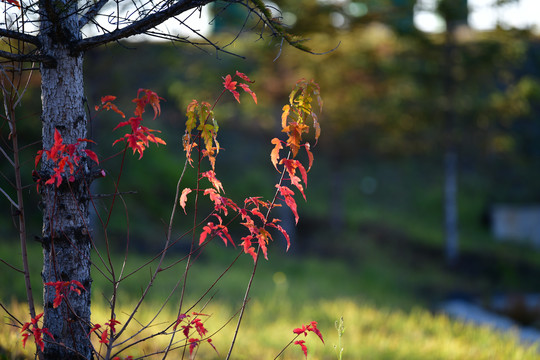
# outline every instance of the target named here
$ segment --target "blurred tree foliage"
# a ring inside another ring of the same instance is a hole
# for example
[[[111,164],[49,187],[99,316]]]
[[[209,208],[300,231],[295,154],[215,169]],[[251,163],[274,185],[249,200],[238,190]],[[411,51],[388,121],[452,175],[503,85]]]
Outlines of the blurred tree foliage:
[[[211,100],[221,86],[221,77],[238,69],[257,81],[252,85],[260,100],[258,107],[246,102],[237,107],[233,99],[218,106],[216,119],[222,122],[224,156],[220,176],[235,179],[227,195],[250,189],[254,195],[261,195],[272,183],[273,171],[265,172],[260,164],[266,149],[260,148],[270,136],[268,131],[276,131],[281,107],[285,102],[291,86],[300,77],[315,78],[322,88],[325,105],[321,126],[324,132],[315,156],[327,159],[327,167],[335,178],[331,181],[337,194],[357,179],[345,179],[340,171],[347,166],[388,158],[399,159],[414,156],[440,159],[444,135],[443,112],[445,98],[443,79],[445,73],[444,34],[427,34],[415,30],[413,20],[415,0],[351,1],[275,0],[285,24],[290,25],[292,33],[304,36],[315,51],[324,52],[339,46],[328,54],[312,56],[279,45],[270,38],[260,39],[247,34],[226,49],[247,59],[222,55],[217,61],[214,53],[193,49],[179,49],[167,43],[129,43],[91,51],[86,59],[89,109],[93,109],[103,95],[117,95],[127,113],[131,111],[132,92],[139,88],[151,88],[166,99],[161,116],[153,127],[162,129],[168,147],[156,149],[145,156],[146,175],[129,175],[121,191],[140,190],[140,194],[124,196],[132,214],[132,233],[151,242],[160,236],[161,226],[149,226],[145,219],[166,218],[175,183],[182,166],[180,138],[184,131],[185,107],[193,98]],[[540,45],[538,37],[526,31],[497,29],[489,32],[475,32],[465,26],[456,29],[457,56],[454,71],[457,87],[454,105],[464,167],[481,170],[499,190],[492,200],[540,200],[540,185],[535,185],[533,164],[540,170],[539,122],[535,120],[540,110]],[[100,159],[112,154],[119,149],[104,150],[112,140],[111,130],[119,120],[112,114],[92,114],[91,131],[98,135]],[[227,21],[243,21],[244,16],[233,4],[223,9],[218,3],[212,11],[221,15],[213,39],[222,45],[230,42],[232,34],[227,34]],[[311,212],[332,211],[336,228],[343,225],[343,198],[333,195],[331,209],[327,208],[327,195],[312,192],[307,217]],[[143,196],[148,172],[160,178],[163,184],[148,197]],[[26,105],[18,111],[39,121],[39,108]],[[104,165],[115,176],[115,158]],[[115,214],[119,231],[123,228],[123,214]],[[34,148],[29,148],[27,160],[31,165]],[[2,216],[2,228],[9,228],[6,220],[10,216]],[[105,184],[97,192],[113,192]],[[251,151],[235,150],[237,146],[248,146]],[[130,49],[138,47],[136,58]],[[132,168],[141,167],[133,160]],[[35,139],[40,138],[37,125]],[[510,166],[516,171],[505,171]]]

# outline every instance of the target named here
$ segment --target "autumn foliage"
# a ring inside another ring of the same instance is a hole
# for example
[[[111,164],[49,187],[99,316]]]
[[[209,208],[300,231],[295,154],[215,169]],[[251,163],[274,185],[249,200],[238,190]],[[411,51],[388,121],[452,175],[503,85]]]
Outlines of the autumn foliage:
[[[85,139],[80,139],[74,144],[65,144],[61,134],[57,129],[55,129],[54,136],[54,145],[48,150],[39,150],[35,158],[35,168],[45,158],[53,163],[53,173],[45,182],[46,185],[51,184],[55,184],[57,188],[64,181],[62,175],[67,178],[69,182],[75,181],[75,175],[77,174],[75,170],[78,166],[83,153],[96,163],[99,163],[97,155],[91,150],[85,149],[81,152],[79,149],[80,144],[86,142],[92,142],[91,140]],[[37,178],[38,189],[41,183],[41,178]],[[36,170],[34,174],[39,174]]]
[[[187,205],[189,197],[195,197],[193,216],[197,219],[197,202],[206,199],[212,204],[213,211],[205,217],[205,221],[191,229],[196,238],[188,257],[197,250],[194,246],[204,247],[217,237],[227,246],[239,247],[241,252],[252,257],[254,264],[253,277],[260,252],[268,261],[268,249],[276,233],[283,238],[289,250],[291,240],[289,235],[272,212],[276,207],[285,206],[289,208],[298,224],[299,218],[295,196],[299,193],[305,201],[308,175],[314,161],[311,144],[303,138],[313,129],[312,140],[316,143],[320,135],[318,116],[322,109],[322,102],[318,85],[312,81],[301,80],[295,85],[283,110],[281,120],[283,138],[274,137],[269,145],[270,151],[270,163],[280,174],[273,198],[266,200],[260,197],[248,197],[238,202],[226,196],[225,188],[216,171],[216,161],[221,149],[218,140],[219,126],[215,117],[214,108],[226,93],[230,93],[237,102],[241,103],[240,90],[248,94],[257,105],[257,96],[250,87],[253,83],[247,75],[238,72],[223,77],[223,89],[214,104],[204,101],[192,100],[187,106],[185,128],[182,143],[186,158],[186,165],[196,169],[197,176],[196,187],[178,188],[172,218],[177,204],[186,215],[191,211]],[[112,145],[124,143],[123,157],[129,149],[141,159],[151,143],[166,145],[165,141],[157,135],[160,131],[149,128],[143,119],[147,108],[151,109],[154,121],[161,113],[161,97],[151,90],[140,88],[132,101],[135,105],[133,116],[126,120],[120,121],[113,131],[126,130]],[[79,139],[73,144],[66,144],[60,132],[55,130],[54,143],[50,149],[40,150],[35,159],[36,170],[40,161],[48,161],[52,166],[52,173],[47,177],[37,179],[39,185],[53,185],[58,187],[66,181],[72,182],[76,179],[83,157],[90,159],[94,166],[102,165],[93,151],[81,148],[81,144],[91,142],[87,139]],[[206,343],[216,351],[204,321],[209,315],[203,313],[178,311],[180,315],[157,334],[171,336],[171,344],[176,334],[181,335],[190,358],[194,358],[199,346]],[[116,319],[113,302],[111,316],[105,323],[90,324],[89,336],[97,340],[100,349],[93,349],[100,355],[103,347],[107,349],[103,358],[122,359],[112,352],[113,346],[129,322],[122,324]],[[87,290],[76,279],[44,283],[55,288],[54,309],[65,303],[69,306],[69,295],[76,296]],[[39,326],[39,319],[44,314],[39,314],[21,328],[23,344],[32,336],[37,347],[43,351],[45,335],[54,341],[48,330]],[[95,107],[96,111],[111,111],[125,120],[125,114],[115,103],[117,97],[109,95],[101,98],[101,104]],[[316,322],[312,322],[294,330],[296,337],[313,332],[325,343]],[[229,231],[228,224],[237,219],[246,233],[236,242]],[[299,345],[307,358],[307,347],[304,340],[298,340],[293,343]],[[305,160],[300,160],[300,149],[305,153]],[[161,270],[157,269],[148,287]],[[242,309],[247,305],[245,299]]]

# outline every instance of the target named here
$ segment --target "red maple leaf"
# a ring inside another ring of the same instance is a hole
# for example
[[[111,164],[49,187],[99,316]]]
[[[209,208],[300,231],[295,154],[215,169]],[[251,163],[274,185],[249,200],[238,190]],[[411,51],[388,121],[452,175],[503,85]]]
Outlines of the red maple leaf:
[[[102,333],[101,337],[100,338],[99,343],[107,344],[109,343],[108,336],[108,329],[105,329]]]
[[[87,139],[78,139],[75,144],[65,144],[61,135],[57,128],[53,134],[54,142],[52,146],[49,150],[39,150],[35,158],[35,165],[36,169],[40,161],[43,160],[43,156],[45,153],[47,159],[53,162],[55,166],[52,170],[53,172],[50,178],[44,184],[54,184],[58,187],[60,186],[63,180],[62,175],[69,175],[68,180],[72,182],[75,181],[74,175],[75,167],[79,165],[81,157],[77,150],[80,144],[84,142],[94,142]],[[93,151],[84,149],[84,152],[90,159],[99,164],[98,156]],[[40,183],[40,179],[38,179],[38,190]]]
[[[300,345],[303,352],[304,352],[306,358],[307,360],[307,350],[308,350],[304,340],[298,340],[293,343],[296,345]]]
[[[295,217],[295,222],[298,223],[299,218],[297,210],[297,206],[295,201],[293,197],[294,193],[294,192],[287,187],[285,186],[279,186],[279,184],[275,186],[278,188],[278,189],[280,193],[284,198],[286,205],[290,208],[293,213]]]
[[[308,326],[308,330],[309,330],[315,333],[320,339],[323,343],[324,345],[324,340],[322,334],[318,328],[317,327],[317,322],[315,321],[311,321],[310,325]]]
[[[114,145],[119,142],[125,141],[128,147],[132,149],[134,155],[137,151],[139,154],[139,159],[141,159],[146,148],[149,146],[150,142],[166,145],[166,142],[152,133],[161,131],[148,128],[140,124],[143,122],[142,115],[145,111],[146,104],[152,106],[154,113],[154,119],[161,113],[160,102],[161,98],[153,91],[146,89],[139,89],[136,98],[132,100],[136,105],[134,112],[135,116],[128,119],[128,121],[121,121],[113,130],[113,131],[121,127],[128,126],[131,128],[131,132],[124,135],[113,142]],[[109,102],[116,98],[112,96],[108,96],[101,99],[105,104],[101,107],[107,110],[111,109],[124,116],[122,112],[118,110],[116,106]]]
[[[20,331],[21,332],[23,347],[25,347],[27,341],[29,336],[32,335],[37,346],[43,351],[44,347],[43,334],[47,335],[54,340],[53,336],[47,328],[39,328],[38,320],[43,316],[43,312],[35,316],[30,322],[26,322],[22,327]]]
[[[277,230],[281,232],[285,239],[287,244],[286,251],[288,251],[290,247],[290,238],[288,234],[284,228],[280,225],[276,223],[280,221],[279,219],[273,219],[273,221],[267,223],[268,226],[276,228]]]
[[[216,175],[214,171],[210,170],[201,174],[201,176],[206,178],[210,181],[212,185],[218,192],[222,191],[224,194],[225,192],[222,185],[222,184],[216,177]]]
[[[233,95],[237,101],[239,104],[240,102],[240,100],[238,91],[236,91],[236,86],[237,82],[236,81],[232,81],[232,79],[231,75],[227,75],[224,79],[223,86],[224,84],[225,89],[229,90]]]
[[[218,235],[224,242],[226,246],[229,242],[235,245],[228,231],[227,227],[221,224],[215,224],[209,221],[206,226],[203,227],[203,231],[200,236],[199,245],[201,245],[206,240],[207,236],[212,237]]]
[[[72,280],[70,281],[45,282],[44,285],[49,286],[53,286],[55,289],[55,298],[53,302],[53,308],[57,308],[61,305],[62,301],[67,295],[67,290],[72,291],[80,295],[82,290],[86,290],[80,282],[76,280]]]
[[[192,355],[193,351],[199,344],[199,341],[201,340],[194,338],[190,338],[189,341],[189,346],[190,356]]]
[[[252,247],[252,242],[251,240],[255,238],[251,235],[249,235],[240,239],[244,241],[241,244],[242,247],[243,245],[244,253],[249,254],[253,257],[254,262],[256,261],[257,255],[253,246]]]
[[[257,103],[257,97],[255,93],[251,90],[248,84],[244,83],[238,83],[237,81],[233,81],[232,75],[227,75],[222,79],[224,80],[223,84],[226,90],[229,90],[234,96],[238,103],[240,103],[240,97],[239,92],[235,89],[237,89],[237,85],[246,92],[251,95],[256,105]],[[235,75],[239,77],[243,80],[247,82],[252,83],[252,81],[244,74],[237,71]]]

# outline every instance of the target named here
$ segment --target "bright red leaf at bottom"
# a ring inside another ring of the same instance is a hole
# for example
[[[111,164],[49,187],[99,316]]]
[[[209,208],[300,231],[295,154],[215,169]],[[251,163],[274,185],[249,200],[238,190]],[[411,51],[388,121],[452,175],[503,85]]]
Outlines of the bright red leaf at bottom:
[[[296,328],[292,331],[299,336],[299,335],[304,334],[304,336],[307,336],[308,332],[312,332],[316,334],[324,344],[324,342],[322,334],[318,328],[317,327],[317,322],[315,321],[311,321],[309,325],[304,325],[300,328]],[[304,340],[299,340],[294,342],[295,345],[300,345],[307,359],[307,347]]]
[[[305,341],[303,340],[299,340],[294,342],[295,345],[300,345],[302,349],[302,350],[304,353],[307,360],[307,346],[305,345]]]
[[[39,347],[43,352],[44,348],[43,334],[47,335],[54,340],[54,338],[47,328],[39,328],[38,321],[43,316],[43,312],[35,316],[30,322],[25,323],[21,329],[23,347],[25,347],[27,341],[29,336],[33,336],[37,347]]]

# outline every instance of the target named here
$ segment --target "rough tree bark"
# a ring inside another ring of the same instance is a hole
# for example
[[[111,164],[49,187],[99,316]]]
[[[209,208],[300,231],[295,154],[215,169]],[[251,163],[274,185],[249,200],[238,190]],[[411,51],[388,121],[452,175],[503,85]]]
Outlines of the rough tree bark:
[[[44,351],[45,359],[90,359],[92,355],[88,334],[90,329],[90,292],[91,288],[90,265],[90,253],[91,247],[89,231],[88,190],[91,180],[86,160],[82,160],[75,172],[75,182],[64,181],[60,186],[42,184],[41,191],[43,207],[43,228],[42,233],[44,261],[42,275],[43,283],[77,280],[87,289],[79,294],[67,291],[67,296],[59,307],[54,308],[53,303],[56,294],[54,286],[44,286],[44,325],[54,337],[55,342],[47,342]],[[41,40],[43,53],[55,59],[55,65],[41,64],[42,122],[43,149],[50,149],[54,142],[55,129],[59,131],[65,144],[76,143],[77,139],[86,137],[86,119],[84,101],[83,74],[83,61],[81,53],[72,53],[67,45],[74,40],[80,39],[77,17],[73,15],[65,17],[61,14],[69,12],[69,7],[63,11],[52,9],[43,14],[41,20]],[[48,178],[52,172],[52,163],[44,160],[41,170],[42,179]],[[49,19],[51,14],[61,15],[58,19]]]

